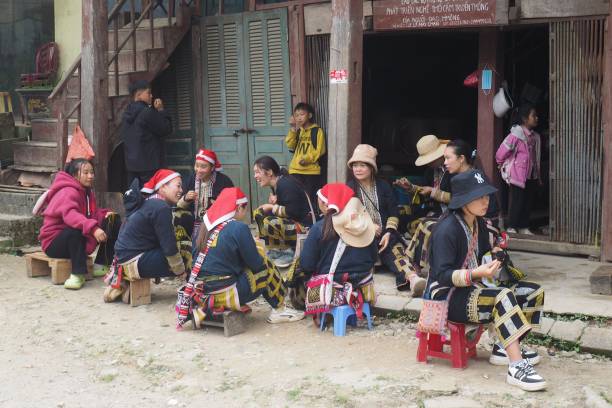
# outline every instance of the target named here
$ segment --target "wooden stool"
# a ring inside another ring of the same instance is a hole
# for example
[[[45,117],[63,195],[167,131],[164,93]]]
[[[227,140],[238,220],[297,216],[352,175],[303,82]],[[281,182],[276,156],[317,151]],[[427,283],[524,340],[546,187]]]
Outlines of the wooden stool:
[[[451,360],[453,368],[457,368],[461,369],[466,368],[469,358],[476,358],[476,347],[484,329],[483,325],[479,323],[474,336],[471,340],[466,338],[465,324],[448,321],[447,323],[450,334],[450,339],[444,338],[441,335],[418,332],[419,342],[417,353],[417,361],[427,363],[427,356]],[[446,345],[451,347],[450,352],[444,352],[443,347]]]
[[[51,279],[52,283],[58,285],[63,284],[69,277],[72,271],[72,267],[70,259],[54,258],[49,258],[43,251],[25,255],[26,261],[27,277],[33,277],[46,276],[51,275]],[[87,270],[86,279],[89,280],[93,279],[93,259],[90,257],[87,258]]]
[[[206,318],[200,323],[205,326],[219,327],[223,328],[225,337],[229,337],[246,332],[246,314],[251,313],[251,308],[245,304],[241,309],[241,311],[225,311],[217,313],[215,312],[206,316]]]
[[[128,284],[128,289],[123,293],[122,299],[123,303],[130,304],[130,306],[135,307],[141,305],[151,304],[151,279],[146,278],[144,279],[139,279],[131,281],[125,280]]]

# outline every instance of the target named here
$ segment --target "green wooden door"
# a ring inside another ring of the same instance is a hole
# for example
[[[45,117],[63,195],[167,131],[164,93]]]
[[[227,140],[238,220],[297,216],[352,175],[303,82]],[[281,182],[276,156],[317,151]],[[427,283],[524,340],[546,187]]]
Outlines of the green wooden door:
[[[267,200],[269,190],[263,192],[254,181],[252,171],[254,161],[261,155],[271,155],[282,165],[287,165],[290,155],[283,141],[287,130],[287,122],[291,109],[289,78],[286,10],[268,11],[206,18],[203,23],[204,112],[204,143],[217,152],[228,176],[248,194],[254,207]]]

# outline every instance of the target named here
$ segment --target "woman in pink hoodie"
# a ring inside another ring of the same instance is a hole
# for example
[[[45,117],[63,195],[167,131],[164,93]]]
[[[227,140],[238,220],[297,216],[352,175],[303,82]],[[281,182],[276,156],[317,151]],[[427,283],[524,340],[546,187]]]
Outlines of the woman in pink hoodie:
[[[540,168],[541,146],[541,137],[534,129],[538,126],[538,118],[536,110],[532,105],[524,104],[518,110],[517,119],[510,132],[498,149],[496,155],[496,161],[502,172],[502,176],[509,185],[510,189],[510,198],[508,232],[529,235],[534,235],[529,229],[529,219],[532,200],[537,188],[542,184]]]
[[[65,167],[65,171],[58,172],[43,201],[43,224],[40,230],[39,237],[42,247],[47,256],[54,258],[71,258],[72,268],[71,275],[64,285],[68,289],[80,289],[84,283],[87,270],[87,256],[93,252],[100,243],[96,263],[108,264],[114,254],[114,241],[117,235],[120,222],[116,216],[107,209],[97,208],[93,190],[94,170],[91,162],[85,159],[74,159]]]

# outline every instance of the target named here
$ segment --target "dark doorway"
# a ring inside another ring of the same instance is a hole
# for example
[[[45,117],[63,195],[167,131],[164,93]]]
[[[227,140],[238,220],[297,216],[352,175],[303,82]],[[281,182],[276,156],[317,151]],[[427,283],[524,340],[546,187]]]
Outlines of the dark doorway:
[[[474,146],[476,142],[477,110],[477,89],[463,87],[464,78],[478,68],[478,35],[472,32],[448,32],[407,33],[399,35],[372,35],[364,37],[363,142],[376,146],[379,152],[378,162],[395,175],[421,175],[424,169],[415,167],[414,162],[417,156],[416,145],[419,138],[431,133],[443,139],[464,139]]]

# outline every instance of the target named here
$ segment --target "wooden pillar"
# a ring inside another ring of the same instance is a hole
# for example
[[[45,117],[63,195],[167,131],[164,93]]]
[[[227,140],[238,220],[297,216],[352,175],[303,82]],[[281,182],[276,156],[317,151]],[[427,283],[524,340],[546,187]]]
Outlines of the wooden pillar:
[[[305,55],[305,36],[304,13],[304,4],[291,4],[289,8],[288,24],[289,36],[290,68],[291,92],[292,106],[294,106],[299,102],[308,101],[307,81]]]
[[[346,70],[348,74],[348,81],[340,83],[330,83],[329,91],[328,156],[328,181],[345,181],[347,177],[347,168],[346,163],[349,155],[357,144],[361,143],[362,97],[363,22],[363,0],[332,0],[332,22],[330,40],[330,70]]]
[[[96,174],[95,187],[96,191],[107,191],[108,182],[107,167],[109,160],[108,131],[108,106],[109,102],[108,93],[107,64],[108,34],[107,30],[108,24],[107,0],[82,0],[82,58],[80,74],[81,84],[81,127],[91,143],[96,156],[94,160],[94,165]]]
[[[603,95],[603,127],[604,131],[603,138],[603,189],[602,212],[602,234],[601,261],[612,261],[612,25],[612,19],[609,15],[606,22],[606,28],[604,36],[604,62]],[[612,11],[612,2],[611,4],[611,13]]]
[[[485,68],[493,70],[493,75],[492,88],[486,95],[479,83],[478,97],[477,142],[478,156],[482,164],[482,169],[492,183],[499,186],[499,176],[495,160],[495,153],[497,148],[503,139],[503,134],[502,121],[495,116],[493,110],[493,99],[497,91],[501,85],[502,78],[497,74],[503,72],[503,64],[501,52],[502,48],[501,46],[502,34],[496,29],[485,28],[481,30],[479,34],[479,57],[478,66],[480,70]]]

